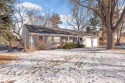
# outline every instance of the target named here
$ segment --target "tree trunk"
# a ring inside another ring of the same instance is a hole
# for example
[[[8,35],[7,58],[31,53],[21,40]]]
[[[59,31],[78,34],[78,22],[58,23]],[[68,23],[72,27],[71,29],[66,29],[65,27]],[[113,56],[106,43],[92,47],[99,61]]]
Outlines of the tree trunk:
[[[100,40],[104,41],[104,31],[102,29],[102,39]]]
[[[117,40],[116,45],[120,45],[120,42],[122,30],[124,22],[124,20],[120,28],[121,29],[117,29]]]
[[[28,50],[26,45],[25,44],[23,45],[24,51],[25,52],[29,51]]]
[[[111,50],[115,49],[114,40],[113,36],[113,32],[109,31],[111,32],[107,32],[107,49],[111,49]]]
[[[11,41],[9,41],[9,47],[12,47]]]
[[[9,40],[9,45],[8,52],[14,52],[13,48],[12,50],[12,45],[10,41]]]
[[[105,31],[104,22],[102,20],[101,32],[102,30],[102,35],[101,40],[104,41],[104,35]]]
[[[21,36],[18,34],[21,39],[18,40],[22,46],[24,51],[25,52],[29,51],[28,50],[26,45]]]
[[[10,41],[9,40],[9,45],[8,52],[14,52],[13,48],[12,50],[12,45]]]
[[[121,34],[121,30],[117,30],[117,40],[116,45],[120,46],[118,45],[120,45]]]

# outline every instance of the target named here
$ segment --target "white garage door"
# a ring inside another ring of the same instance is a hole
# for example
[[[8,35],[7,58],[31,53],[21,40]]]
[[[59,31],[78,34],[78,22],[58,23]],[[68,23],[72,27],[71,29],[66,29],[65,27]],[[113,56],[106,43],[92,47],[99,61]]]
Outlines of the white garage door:
[[[96,38],[86,38],[86,47],[97,47],[98,45],[98,39]]]

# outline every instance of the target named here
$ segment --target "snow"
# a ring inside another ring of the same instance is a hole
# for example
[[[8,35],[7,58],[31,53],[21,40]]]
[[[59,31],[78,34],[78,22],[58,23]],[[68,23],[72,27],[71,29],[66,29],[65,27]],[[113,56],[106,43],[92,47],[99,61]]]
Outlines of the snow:
[[[105,50],[105,48],[82,48],[80,49],[76,49],[66,50],[62,49],[50,50],[44,50],[33,52],[29,52],[25,53],[23,52],[17,53],[19,52],[9,53],[12,56],[16,56],[20,59],[16,60],[13,60],[8,63],[2,64],[0,64],[0,83],[10,83],[8,82],[17,83],[125,83],[125,52],[116,50],[117,51]]]

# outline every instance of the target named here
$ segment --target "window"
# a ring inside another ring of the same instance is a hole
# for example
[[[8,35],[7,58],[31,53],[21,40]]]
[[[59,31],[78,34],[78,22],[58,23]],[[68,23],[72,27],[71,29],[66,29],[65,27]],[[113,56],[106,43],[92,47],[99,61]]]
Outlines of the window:
[[[80,38],[80,41],[82,41],[82,38]]]
[[[54,36],[51,36],[51,41],[54,42]]]
[[[42,42],[43,40],[43,36],[39,36],[39,42]]]

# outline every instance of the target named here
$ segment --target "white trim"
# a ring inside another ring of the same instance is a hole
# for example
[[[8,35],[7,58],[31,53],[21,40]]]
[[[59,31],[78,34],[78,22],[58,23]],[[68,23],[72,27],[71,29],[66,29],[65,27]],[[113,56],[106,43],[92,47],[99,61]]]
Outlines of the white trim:
[[[31,48],[30,46],[31,50],[33,47],[33,37],[31,33],[30,35],[30,44]]]
[[[29,34],[36,35],[45,35],[58,36],[68,36],[79,37],[83,37],[83,36],[71,35],[58,34],[43,34],[39,33],[41,34],[37,33],[31,33]]]
[[[77,42],[79,42],[79,39],[77,35]]]
[[[95,38],[100,38],[97,36],[83,36],[86,38],[92,38],[90,37]]]
[[[44,36],[46,35],[42,35],[43,37],[43,42],[45,42],[45,37]]]
[[[68,37],[68,44],[69,42],[69,35]]]

